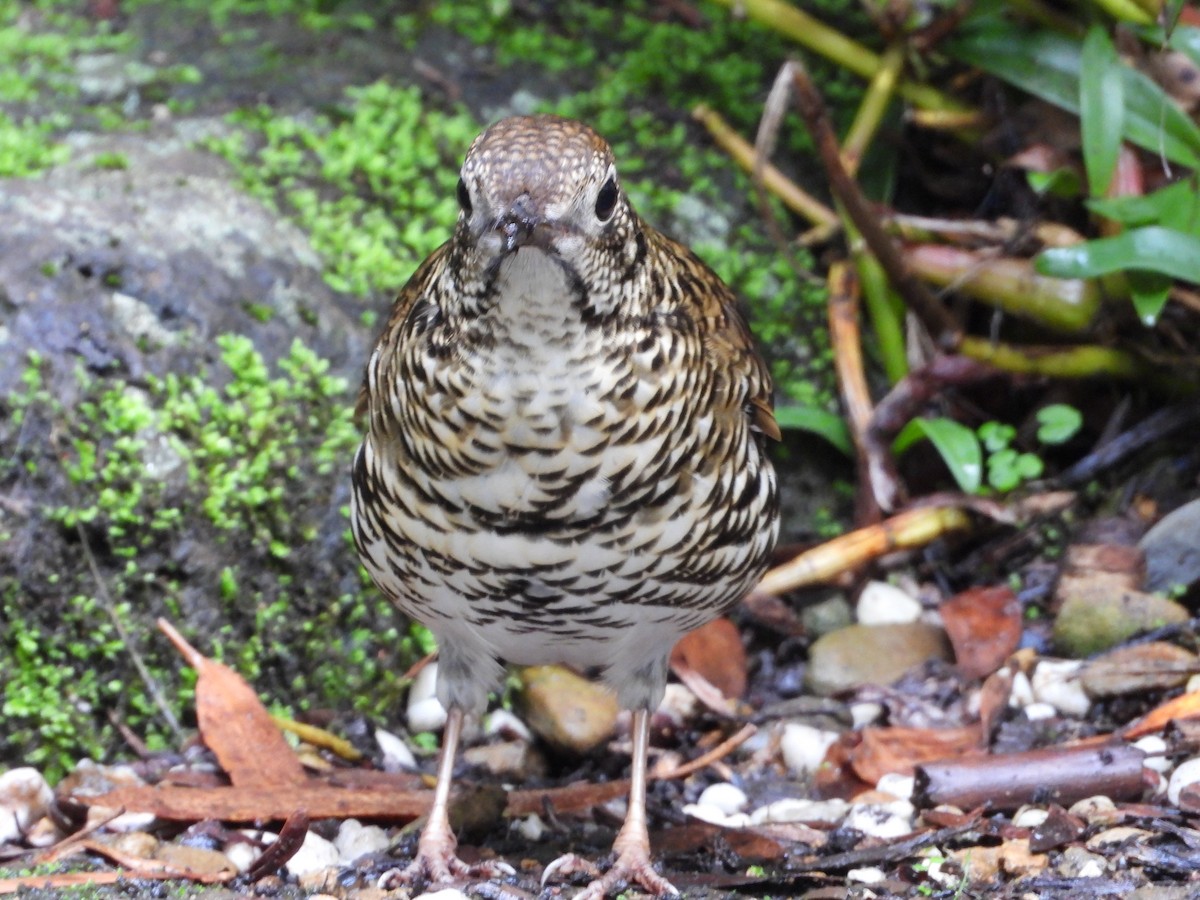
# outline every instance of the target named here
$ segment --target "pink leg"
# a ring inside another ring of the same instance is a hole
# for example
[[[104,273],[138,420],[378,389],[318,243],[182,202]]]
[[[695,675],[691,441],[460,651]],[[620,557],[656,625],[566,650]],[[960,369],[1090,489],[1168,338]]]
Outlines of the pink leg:
[[[630,793],[625,821],[614,842],[613,848],[616,859],[607,872],[590,884],[572,900],[599,900],[627,885],[635,885],[654,895],[678,895],[678,890],[652,868],[646,817],[646,777],[650,714],[650,710],[642,709],[634,712],[633,725],[633,750]],[[571,854],[552,863],[546,870],[546,876],[576,869],[582,864]]]
[[[406,868],[384,874],[380,886],[390,889],[403,884],[409,885],[426,880],[431,884],[443,884],[478,876],[490,878],[512,873],[512,869],[502,863],[488,863],[475,867],[469,866],[456,856],[457,840],[449,824],[449,797],[455,758],[464,720],[463,709],[451,706],[444,731],[433,804],[419,839],[417,854]]]

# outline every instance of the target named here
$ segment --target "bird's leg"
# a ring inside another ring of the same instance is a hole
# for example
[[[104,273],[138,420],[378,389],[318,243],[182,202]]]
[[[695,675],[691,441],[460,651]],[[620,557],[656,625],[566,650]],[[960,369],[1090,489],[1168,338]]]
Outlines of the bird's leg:
[[[600,900],[625,885],[635,885],[654,895],[678,895],[677,889],[653,869],[650,857],[649,837],[646,820],[646,778],[650,715],[650,710],[643,708],[635,711],[633,717],[633,748],[630,792],[625,820],[613,844],[614,862],[604,875],[594,880],[572,900]],[[548,866],[547,874],[556,873],[578,868],[580,861],[569,855]]]
[[[419,838],[416,856],[406,868],[384,874],[379,886],[388,889],[425,880],[432,884],[442,884],[477,876],[489,878],[512,874],[513,870],[502,862],[491,862],[471,867],[456,856],[457,841],[449,822],[449,796],[456,753],[464,722],[464,711],[460,707],[452,705],[449,709],[441,746],[433,804]]]

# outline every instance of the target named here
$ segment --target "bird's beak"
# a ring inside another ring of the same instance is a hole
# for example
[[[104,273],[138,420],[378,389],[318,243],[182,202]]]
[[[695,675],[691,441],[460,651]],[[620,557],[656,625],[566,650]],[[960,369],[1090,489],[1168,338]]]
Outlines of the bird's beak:
[[[546,220],[537,206],[526,193],[521,193],[495,222],[494,229],[501,236],[503,253],[507,255],[524,246],[532,246],[548,249],[553,235],[556,230],[552,223]]]

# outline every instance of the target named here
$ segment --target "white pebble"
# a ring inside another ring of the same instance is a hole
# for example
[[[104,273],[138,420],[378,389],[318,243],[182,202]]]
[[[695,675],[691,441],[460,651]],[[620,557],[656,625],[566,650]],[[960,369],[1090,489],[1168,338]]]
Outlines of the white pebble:
[[[406,714],[408,729],[414,733],[439,731],[444,727],[447,717],[447,712],[435,696],[408,705]]]
[[[1060,714],[1054,706],[1049,703],[1043,702],[1032,702],[1024,707],[1023,711],[1027,719],[1032,722],[1037,721],[1042,721],[1055,718]]]
[[[18,839],[38,820],[44,816],[53,798],[53,792],[40,772],[30,767],[19,767],[0,774],[0,844]]]
[[[372,825],[365,825],[355,819],[347,819],[342,822],[333,843],[338,853],[340,864],[347,865],[366,855],[385,851],[391,844],[386,832],[382,828]]]
[[[795,774],[811,774],[823,763],[827,749],[839,738],[836,733],[797,723],[789,723],[785,725],[781,745],[782,756],[787,767]]]
[[[539,815],[533,813],[525,817],[515,820],[512,826],[523,839],[530,842],[540,842],[549,829]]]
[[[483,734],[489,737],[497,735],[507,738],[516,738],[529,743],[534,739],[532,733],[524,721],[510,711],[501,708],[494,711],[487,716]]]
[[[1200,674],[1195,674],[1189,678],[1185,686],[1185,693],[1195,693],[1200,692]]]
[[[246,873],[254,863],[262,854],[262,849],[254,843],[242,841],[231,841],[224,846],[223,851],[227,859],[232,863],[239,873]],[[240,833],[254,841],[262,841],[269,843],[277,839],[277,835],[250,830],[242,830]]]
[[[750,824],[750,817],[745,813],[738,812],[728,815],[717,807],[704,804],[697,803],[684,805],[682,811],[686,815],[713,825],[728,828],[740,828]]]
[[[292,876],[298,878],[338,866],[339,854],[335,844],[310,831],[306,835],[301,846],[285,865],[287,872]]]
[[[1148,735],[1134,742],[1133,746],[1141,750],[1146,756],[1142,764],[1146,768],[1164,774],[1171,769],[1173,763],[1166,757],[1167,743],[1160,735]]]
[[[1172,773],[1168,784],[1167,797],[1172,804],[1178,804],[1183,789],[1200,781],[1200,757],[1193,757],[1181,762]]]
[[[1018,671],[1013,676],[1009,697],[1009,706],[1013,708],[1025,707],[1034,702],[1033,690],[1028,677],[1024,672]]]
[[[691,722],[696,717],[699,701],[695,694],[683,684],[671,683],[666,686],[664,696],[656,712],[660,715],[665,715],[673,722],[678,723]]]
[[[381,728],[377,728],[374,735],[377,743],[382,753],[382,769],[387,772],[414,771],[417,767],[417,762],[411,749],[403,739],[391,732]]]
[[[851,717],[853,729],[858,730],[881,720],[885,709],[881,703],[866,701],[851,704],[849,709]]]
[[[1068,813],[1083,819],[1091,824],[1109,822],[1118,818],[1116,805],[1112,799],[1103,795],[1096,795],[1078,801],[1069,808]]]
[[[436,696],[437,669],[439,665],[435,662],[428,665],[417,674],[410,688],[407,705],[407,723],[410,731],[415,732],[440,731],[446,720],[446,712]]]
[[[703,790],[697,801],[698,804],[713,807],[726,815],[730,815],[744,810],[748,800],[744,791],[732,784],[725,782],[711,785]]]
[[[878,779],[876,786],[877,790],[903,800],[911,800],[915,785],[913,776],[896,773],[886,773]]]
[[[412,899],[414,900],[471,900],[468,896],[459,890],[452,888],[447,888],[435,891],[423,893]]]
[[[1074,877],[1079,878],[1099,878],[1105,874],[1105,865],[1099,860],[1093,858],[1088,860],[1079,868]]]
[[[863,589],[859,597],[856,609],[856,618],[860,624],[869,625],[911,623],[919,619],[923,609],[920,602],[899,588],[881,581],[870,581]]]
[[[849,806],[846,801],[834,798],[822,801],[796,798],[787,798],[757,809],[750,816],[751,824],[757,825],[770,823],[793,822],[817,822],[838,823],[845,818]]]
[[[1051,704],[1062,714],[1083,718],[1091,707],[1091,701],[1083,688],[1078,676],[1082,663],[1077,660],[1042,660],[1038,664],[1032,676],[1031,683],[1035,699]]]
[[[848,881],[866,884],[873,884],[881,882],[887,877],[884,871],[875,867],[861,868],[849,870],[846,875]]]
[[[909,834],[913,829],[915,810],[913,806],[905,801],[898,801],[897,803],[880,805],[872,804],[853,805],[842,826],[859,831],[866,835],[879,838],[893,838]],[[907,815],[903,808],[907,806]]]
[[[1043,824],[1049,816],[1048,810],[1040,807],[1025,806],[1018,810],[1013,817],[1013,825],[1020,828],[1035,828]]]

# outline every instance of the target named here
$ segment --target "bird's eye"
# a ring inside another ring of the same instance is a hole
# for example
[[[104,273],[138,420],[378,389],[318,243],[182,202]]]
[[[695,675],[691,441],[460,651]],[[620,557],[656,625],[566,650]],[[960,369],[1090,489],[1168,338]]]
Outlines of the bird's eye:
[[[607,222],[612,216],[615,211],[619,194],[615,179],[610,176],[602,186],[597,195],[595,206],[595,213],[600,222]]]
[[[469,191],[464,179],[460,178],[457,185],[457,200],[463,212],[469,217],[472,212],[472,205]]]

